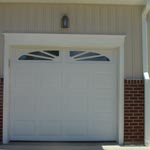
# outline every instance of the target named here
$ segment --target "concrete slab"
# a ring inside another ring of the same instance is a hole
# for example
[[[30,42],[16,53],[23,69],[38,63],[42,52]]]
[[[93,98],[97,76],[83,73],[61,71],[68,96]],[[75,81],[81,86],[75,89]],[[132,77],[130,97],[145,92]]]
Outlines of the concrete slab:
[[[31,142],[27,143],[14,142],[7,145],[0,145],[0,150],[150,150],[150,147],[140,146],[119,146],[113,143],[44,143],[42,142],[30,143]]]

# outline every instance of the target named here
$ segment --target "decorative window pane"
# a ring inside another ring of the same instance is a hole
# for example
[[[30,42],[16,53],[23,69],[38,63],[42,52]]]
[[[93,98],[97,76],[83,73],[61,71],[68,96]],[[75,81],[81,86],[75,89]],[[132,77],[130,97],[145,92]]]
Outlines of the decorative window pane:
[[[43,56],[53,58],[55,58],[51,56],[41,52],[30,52],[32,53],[28,53],[31,54],[39,56]]]
[[[20,57],[19,60],[48,60],[50,59],[41,58],[32,56],[24,55]]]
[[[74,58],[83,58],[92,56],[96,56],[100,55],[100,54],[92,52],[87,52],[89,53],[86,53],[76,57]]]
[[[75,56],[84,52],[85,51],[70,51],[70,55],[71,57]]]
[[[56,51],[44,50],[44,52],[48,53],[54,56],[59,56],[59,51]]]
[[[103,56],[104,57],[99,57],[91,58],[76,60],[79,61],[110,61],[107,57]]]
[[[82,51],[70,51],[70,57],[77,61],[109,61],[111,60],[107,57],[102,55],[102,54],[94,52]]]
[[[52,61],[57,57],[59,56],[59,51],[57,50],[58,51],[51,50],[53,51],[49,50],[42,50],[44,51],[39,51],[31,52],[27,54],[20,56],[18,60],[47,60]]]

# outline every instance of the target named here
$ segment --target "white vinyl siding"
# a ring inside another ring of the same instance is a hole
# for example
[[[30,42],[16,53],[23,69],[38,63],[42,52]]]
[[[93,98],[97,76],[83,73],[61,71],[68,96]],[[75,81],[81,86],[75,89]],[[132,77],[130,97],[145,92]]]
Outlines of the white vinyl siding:
[[[147,22],[148,20],[148,63],[149,69],[148,67],[149,70],[148,70],[150,74],[150,14],[149,12],[147,19],[148,17]]]
[[[60,33],[83,34],[99,34],[122,35],[122,34],[127,36],[125,43],[125,78],[142,78],[142,55],[141,24],[141,20],[142,6],[132,6],[96,5],[69,5],[61,4],[63,5],[45,4],[0,4],[0,33]],[[60,24],[61,16],[66,13],[70,19],[70,29],[66,30],[61,29]],[[3,51],[4,47],[3,44],[3,37],[4,36],[0,35],[0,77],[3,73]]]

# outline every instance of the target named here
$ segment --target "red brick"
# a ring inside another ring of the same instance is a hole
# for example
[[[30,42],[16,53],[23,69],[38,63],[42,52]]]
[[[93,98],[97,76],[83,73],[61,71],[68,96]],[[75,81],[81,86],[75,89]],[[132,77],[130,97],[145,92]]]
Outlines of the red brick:
[[[144,139],[144,81],[142,80],[125,80],[125,89],[124,93],[125,97],[124,104],[125,102],[124,109],[124,115],[125,113],[124,121],[125,125],[124,126],[124,135],[125,143],[131,143],[129,144],[139,143],[143,143]]]
[[[130,105],[129,103],[126,105],[135,106],[139,106],[139,104],[135,103],[131,103]]]

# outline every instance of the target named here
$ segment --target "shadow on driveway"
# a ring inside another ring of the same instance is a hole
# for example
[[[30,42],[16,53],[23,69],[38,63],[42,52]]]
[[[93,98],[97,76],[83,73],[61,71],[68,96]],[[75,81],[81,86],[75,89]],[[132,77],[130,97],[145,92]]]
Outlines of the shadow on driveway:
[[[12,142],[14,143],[10,143],[7,145],[0,145],[0,150],[150,150],[150,147],[138,146],[119,146],[115,143],[70,143],[72,142],[66,143],[52,143],[38,142],[34,143],[28,142],[24,143],[18,142]]]

